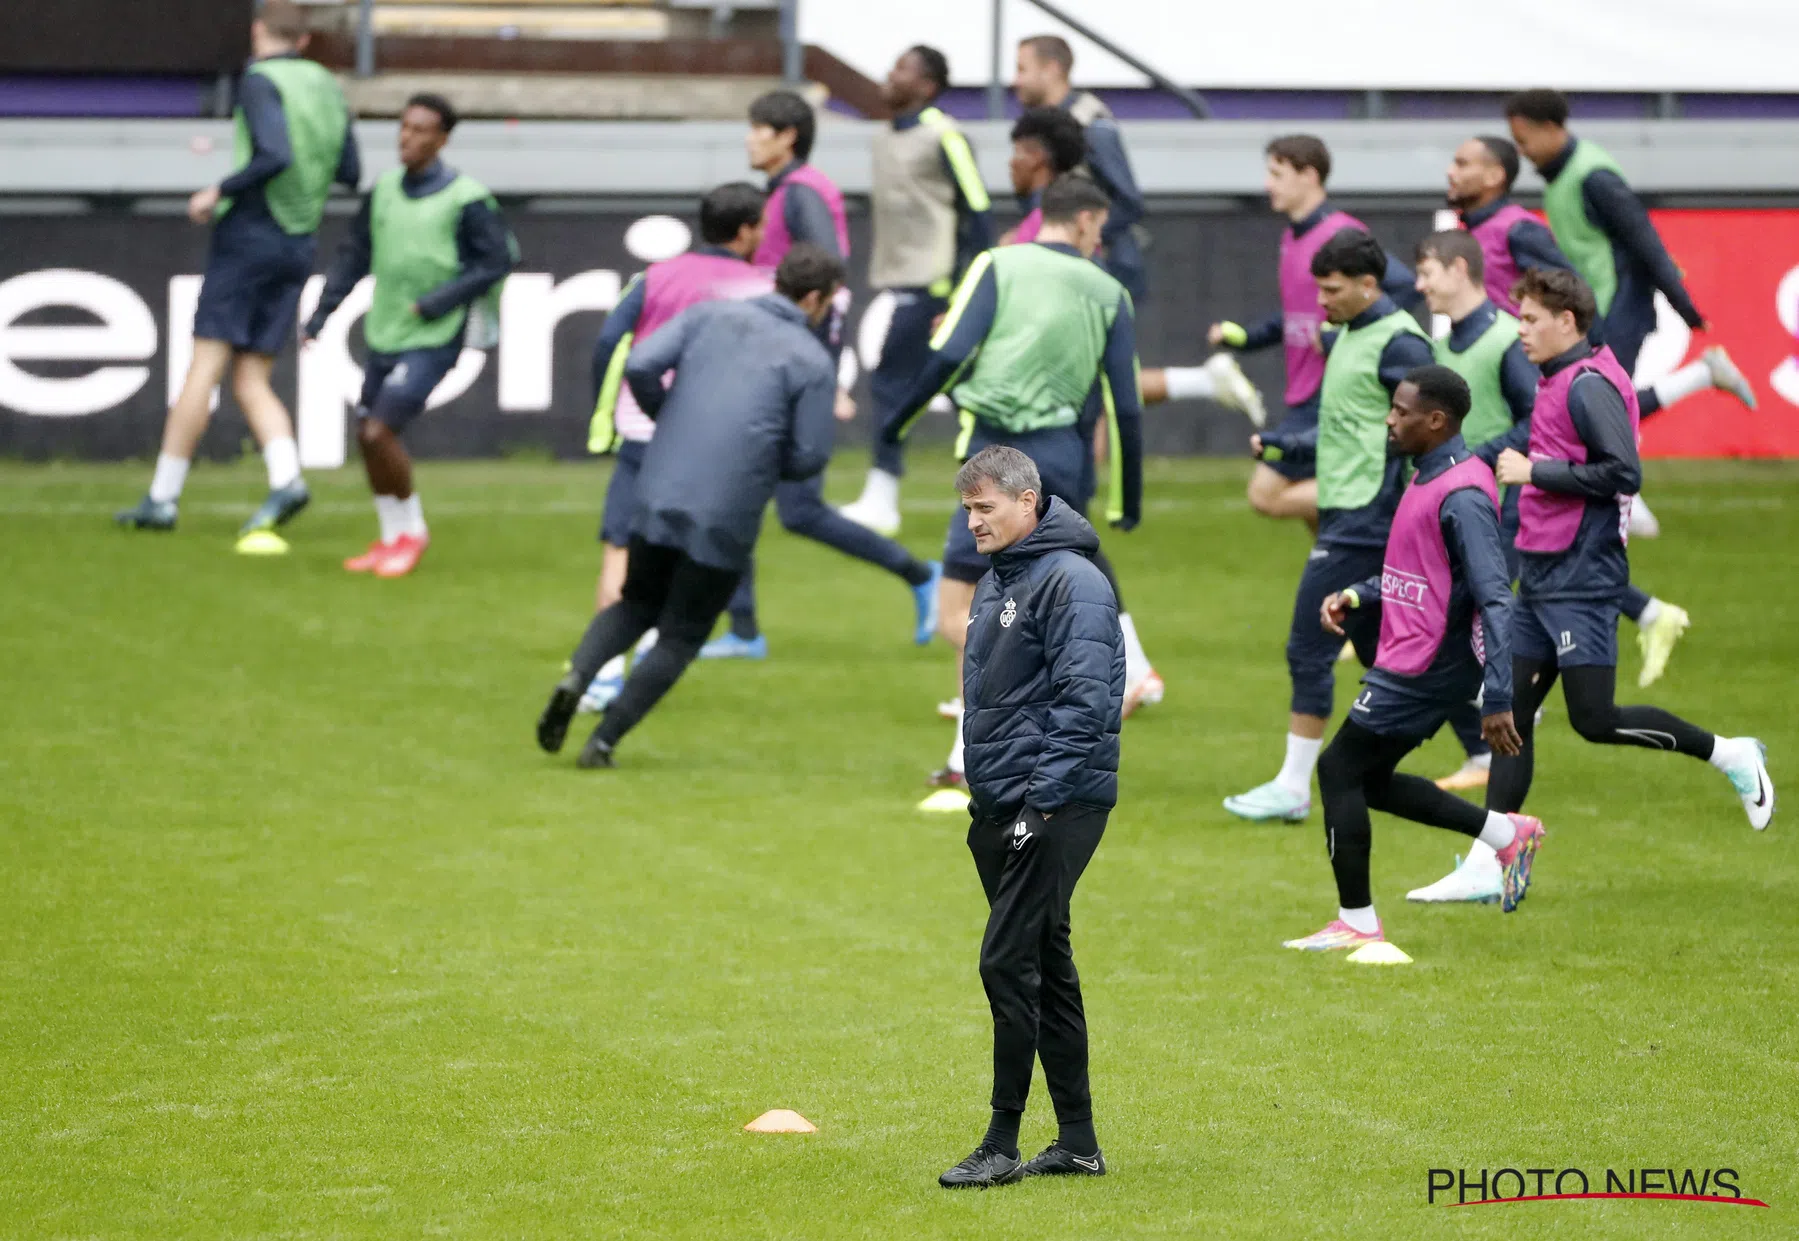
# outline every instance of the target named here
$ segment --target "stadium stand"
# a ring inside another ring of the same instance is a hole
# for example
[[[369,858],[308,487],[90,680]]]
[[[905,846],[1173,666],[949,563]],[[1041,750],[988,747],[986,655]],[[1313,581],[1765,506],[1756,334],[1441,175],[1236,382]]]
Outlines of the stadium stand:
[[[467,115],[559,119],[718,119],[739,117],[751,99],[780,82],[781,52],[773,0],[519,0],[513,3],[467,0],[385,0],[373,8],[377,74],[365,79],[345,78],[349,97],[362,116],[393,115],[409,95],[426,83],[456,95]],[[861,115],[881,114],[877,85],[819,48],[807,48],[804,73],[827,94]],[[356,64],[356,0],[317,2],[312,55],[346,74]]]

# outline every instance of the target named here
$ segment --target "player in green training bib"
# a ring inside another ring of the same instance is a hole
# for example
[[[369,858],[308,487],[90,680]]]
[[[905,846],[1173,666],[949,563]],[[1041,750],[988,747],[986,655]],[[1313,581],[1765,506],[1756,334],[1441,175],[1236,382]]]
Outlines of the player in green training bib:
[[[361,168],[346,102],[331,72],[300,55],[308,40],[303,14],[292,0],[266,0],[251,27],[252,57],[240,82],[235,113],[235,170],[219,184],[193,194],[187,211],[192,222],[212,226],[206,267],[194,316],[192,358],[180,393],[168,412],[151,486],[138,505],[117,515],[118,524],[137,529],[172,530],[191,461],[209,422],[215,393],[230,370],[233,396],[265,456],[270,492],[241,533],[264,532],[293,519],[309,502],[291,417],[269,382],[274,360],[292,339],[302,290],[313,269],[316,231],[333,181],[355,190]]]
[[[1088,179],[1070,174],[1055,180],[1042,194],[1043,224],[1035,242],[985,251],[969,268],[912,386],[880,429],[881,437],[896,445],[938,392],[948,392],[963,417],[958,452],[963,458],[991,444],[1006,444],[1026,453],[1038,467],[1045,495],[1057,497],[1083,514],[1096,484],[1084,436],[1093,431],[1095,411],[1105,410],[1112,440],[1108,517],[1115,527],[1129,530],[1139,521],[1141,501],[1141,422],[1133,304],[1123,285],[1092,261],[1110,205],[1104,193]],[[990,568],[959,510],[951,519],[944,555],[939,612],[940,632],[960,653],[976,584]],[[931,782],[961,788],[961,726],[947,766]]]
[[[1319,620],[1325,598],[1381,572],[1386,542],[1404,484],[1403,459],[1391,453],[1386,421],[1397,388],[1410,370],[1433,362],[1430,341],[1411,314],[1400,309],[1381,287],[1388,268],[1386,252],[1369,233],[1354,227],[1341,229],[1316,250],[1309,264],[1325,319],[1334,330],[1324,338],[1325,358],[1316,428],[1275,427],[1251,439],[1258,457],[1315,462],[1319,515],[1318,534],[1299,581],[1286,648],[1291,686],[1289,725],[1284,762],[1273,780],[1224,800],[1224,809],[1243,819],[1300,822],[1310,814],[1312,781],[1334,700],[1334,667],[1344,639],[1325,630]],[[1354,614],[1345,627],[1364,666],[1371,665],[1379,627],[1378,609]]]
[[[401,433],[424,410],[432,392],[456,365],[465,346],[489,348],[497,341],[497,304],[502,282],[517,259],[516,247],[492,195],[481,184],[441,162],[439,156],[458,120],[452,105],[439,94],[419,94],[410,98],[399,123],[400,167],[379,178],[333,261],[320,302],[303,333],[308,342],[317,337],[332,314],[366,275],[374,278],[373,296],[362,325],[369,352],[358,410],[357,438],[374,498],[380,534],[364,553],[345,561],[346,570],[397,578],[413,571],[430,541]]]

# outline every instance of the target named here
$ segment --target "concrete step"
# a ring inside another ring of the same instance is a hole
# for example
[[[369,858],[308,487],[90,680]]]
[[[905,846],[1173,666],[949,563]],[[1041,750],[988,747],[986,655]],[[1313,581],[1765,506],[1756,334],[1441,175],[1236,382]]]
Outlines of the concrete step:
[[[437,4],[380,5],[374,10],[373,23],[376,35],[434,35],[501,38],[665,40],[670,34],[670,23],[667,11],[638,7],[544,6]]]
[[[726,75],[686,78],[663,75],[606,74],[410,73],[396,71],[361,80],[344,74],[340,79],[353,111],[360,117],[397,116],[411,94],[429,90],[447,95],[464,117],[620,120],[743,120],[751,100],[781,84],[778,76]],[[820,103],[825,92],[817,89]]]

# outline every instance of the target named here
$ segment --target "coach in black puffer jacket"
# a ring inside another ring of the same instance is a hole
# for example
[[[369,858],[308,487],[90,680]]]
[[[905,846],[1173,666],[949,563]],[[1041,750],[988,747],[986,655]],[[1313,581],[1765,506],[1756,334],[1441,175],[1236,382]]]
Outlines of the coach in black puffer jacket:
[[[1096,533],[1084,518],[1058,499],[1050,498],[1035,529],[1010,547],[991,555],[991,572],[980,581],[971,609],[964,665],[964,730],[966,778],[976,814],[1008,815],[1024,807],[1051,814],[1070,802],[1106,810],[1115,807],[1126,658],[1114,594],[1090,556],[1100,547]]]
[[[1099,548],[1093,528],[1058,498],[1043,503],[1041,474],[1028,456],[1012,446],[991,445],[970,458],[956,478],[971,532],[992,566],[973,596],[964,658],[965,770],[972,801],[968,844],[990,909],[979,964],[994,1023],[994,1078],[989,1129],[973,1154],[939,1178],[945,1187],[998,1185],[1032,1175],[1105,1175],[1093,1121],[1085,1014],[1069,933],[1074,889],[1099,845],[1116,798],[1126,661],[1115,595],[1091,557]],[[1036,1061],[1041,1061],[1058,1124],[1058,1140],[1026,1163],[1017,1143]]]

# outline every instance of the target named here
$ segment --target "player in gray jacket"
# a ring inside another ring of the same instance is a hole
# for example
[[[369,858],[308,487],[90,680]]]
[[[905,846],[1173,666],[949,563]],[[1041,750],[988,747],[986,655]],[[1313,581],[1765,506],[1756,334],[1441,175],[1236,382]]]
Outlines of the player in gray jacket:
[[[805,480],[826,467],[832,446],[836,367],[812,329],[826,316],[845,275],[841,262],[817,247],[801,244],[789,251],[775,274],[776,293],[746,301],[713,301],[690,307],[631,351],[624,374],[641,408],[657,425],[643,461],[631,521],[628,566],[620,600],[594,617],[538,722],[537,741],[549,753],[559,752],[583,691],[603,663],[629,649],[653,626],[660,632],[657,645],[637,662],[621,693],[607,708],[579,757],[581,767],[610,767],[616,743],[668,692],[696,656],[748,566],[765,510],[780,480]]]

